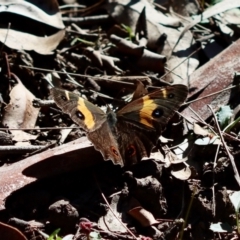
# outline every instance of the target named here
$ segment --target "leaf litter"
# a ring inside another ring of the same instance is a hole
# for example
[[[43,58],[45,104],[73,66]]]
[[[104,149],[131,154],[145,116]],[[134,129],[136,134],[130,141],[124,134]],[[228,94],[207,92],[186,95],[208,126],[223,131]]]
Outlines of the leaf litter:
[[[27,128],[33,128],[37,120],[38,114],[40,109],[33,107],[32,102],[35,97],[30,91],[29,92],[18,78],[17,79],[18,84],[14,86],[10,93],[10,102],[4,109],[3,113],[2,122],[3,126],[10,128],[16,129]],[[22,142],[28,140],[35,139],[38,137],[35,135],[29,134],[23,131],[19,130],[11,130],[13,137],[12,139],[18,142]]]
[[[35,51],[41,54],[52,54],[54,50],[63,38],[65,34],[64,25],[61,18],[61,15],[58,8],[58,4],[54,0],[50,1],[37,2],[21,1],[16,0],[10,1],[2,0],[0,3],[0,15],[2,19],[1,25],[0,34],[0,41],[10,48],[18,50],[22,50]],[[42,31],[35,31],[32,29],[42,29]],[[29,28],[25,28],[25,24],[28,24]],[[45,27],[47,23],[48,27]]]
[[[206,4],[194,5],[187,1],[185,7],[179,8],[180,2],[168,1],[162,6],[142,1],[100,1],[93,5],[83,6],[74,1],[69,5],[66,0],[60,3],[61,13],[56,1],[37,2],[19,1],[2,1],[0,15],[5,16],[0,30],[1,52],[0,94],[1,98],[0,171],[0,236],[8,234],[16,239],[34,239],[38,237],[56,239],[237,239],[239,235],[239,182],[237,178],[239,151],[239,75],[239,3],[235,1],[222,1],[210,7]],[[185,84],[189,87],[189,103],[179,110],[182,118],[176,114],[171,120],[163,134],[165,138],[149,157],[128,168],[113,166],[111,162],[103,162],[102,157],[77,127],[68,116],[64,115],[54,104],[49,93],[52,85],[77,93],[98,106],[109,106],[117,109],[125,104],[134,94],[136,84],[139,80],[150,91],[169,82]],[[213,118],[213,114],[206,105],[211,105],[218,118]],[[29,147],[21,148],[23,144]]]

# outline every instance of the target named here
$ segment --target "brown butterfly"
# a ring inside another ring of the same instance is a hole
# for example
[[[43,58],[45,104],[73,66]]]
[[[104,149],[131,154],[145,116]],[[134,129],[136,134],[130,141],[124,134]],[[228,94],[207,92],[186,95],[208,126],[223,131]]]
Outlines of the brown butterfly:
[[[111,159],[114,164],[119,164],[122,166],[135,164],[144,157],[148,157],[169,120],[183,103],[187,97],[188,89],[185,85],[174,85],[167,86],[147,94],[132,101],[116,112],[108,109],[107,114],[98,107],[86,100],[73,93],[63,90],[55,88],[51,89],[51,93],[56,104],[65,113],[69,114],[73,121],[86,131],[88,138],[93,144],[95,148],[101,152],[105,160]]]

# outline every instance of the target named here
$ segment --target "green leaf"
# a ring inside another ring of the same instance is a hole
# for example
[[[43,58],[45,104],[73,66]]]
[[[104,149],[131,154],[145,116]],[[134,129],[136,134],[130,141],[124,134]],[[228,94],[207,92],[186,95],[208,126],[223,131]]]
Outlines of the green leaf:
[[[135,35],[130,27],[123,24],[120,25],[125,29],[125,31],[128,33],[129,37],[128,36],[129,40],[133,40],[131,39],[135,37]]]
[[[237,211],[238,213],[240,206],[240,191],[235,191],[234,193],[230,194],[229,195],[230,200],[232,203],[234,207],[236,213]]]
[[[49,236],[47,240],[62,240],[62,238],[58,236],[59,231],[60,233],[60,229],[61,228],[57,229]]]
[[[226,127],[229,123],[230,119],[233,114],[233,110],[228,106],[222,106],[218,112],[216,114],[218,120],[221,127],[222,128]]]
[[[210,226],[210,230],[212,230],[214,232],[232,232],[232,227],[227,223],[223,223],[220,222],[216,223],[212,223]]]

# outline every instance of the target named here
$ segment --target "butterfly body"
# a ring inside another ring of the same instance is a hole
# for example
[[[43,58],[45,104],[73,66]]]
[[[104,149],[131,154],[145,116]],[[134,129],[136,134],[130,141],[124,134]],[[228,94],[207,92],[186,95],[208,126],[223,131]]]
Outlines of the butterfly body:
[[[121,166],[134,164],[141,160],[141,158],[149,156],[151,151],[169,120],[180,106],[186,99],[188,92],[187,87],[183,85],[171,85],[173,86],[168,86],[138,98],[127,104],[116,113],[109,109],[106,113],[96,106],[75,94],[67,91],[55,88],[51,89],[52,96],[58,107],[59,107],[72,118],[72,120],[85,130],[89,139],[93,144],[95,148],[101,152],[105,160],[110,159],[112,160],[114,164],[120,164]]]

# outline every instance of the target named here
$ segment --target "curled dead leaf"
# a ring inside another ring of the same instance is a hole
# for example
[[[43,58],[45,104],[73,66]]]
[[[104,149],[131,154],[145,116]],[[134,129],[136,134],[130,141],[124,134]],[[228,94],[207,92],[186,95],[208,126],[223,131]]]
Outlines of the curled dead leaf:
[[[129,27],[134,33],[136,28],[138,20],[143,8],[145,7],[147,23],[148,35],[148,42],[147,46],[153,49],[158,48],[158,53],[160,53],[168,58],[167,65],[168,69],[174,69],[174,73],[170,73],[164,78],[168,81],[176,83],[182,83],[182,79],[188,78],[189,75],[195,70],[199,63],[197,59],[197,53],[195,53],[194,57],[189,57],[192,52],[196,50],[194,43],[193,36],[189,30],[186,31],[184,36],[178,43],[176,47],[175,45],[178,40],[183,27],[180,27],[180,23],[185,24],[181,19],[176,19],[176,17],[168,16],[156,10],[152,4],[145,0],[137,1],[132,1],[127,0],[119,2],[117,1],[112,1],[105,5],[105,8],[108,12],[119,24],[123,24]],[[166,34],[166,39],[163,44],[159,47],[158,43],[160,36],[163,36],[163,34]],[[172,50],[175,46],[174,54],[172,54]],[[189,61],[182,61],[187,59]]]
[[[102,229],[109,231],[109,230],[112,231],[123,232],[121,233],[127,232],[126,228],[121,224],[120,223],[119,221],[122,221],[122,214],[119,210],[118,206],[119,200],[120,199],[119,195],[114,195],[116,196],[113,196],[110,206],[111,206],[111,211],[109,208],[106,215],[101,217],[98,222],[99,227]]]
[[[138,221],[141,225],[145,227],[150,226],[154,224],[157,224],[158,222],[150,212],[145,209],[141,207],[139,207],[131,209],[128,213]]]
[[[10,94],[10,102],[4,109],[2,124],[10,128],[33,128],[35,125],[38,116],[39,110],[39,108],[36,108],[32,106],[32,102],[35,97],[21,82],[22,81],[18,80],[18,84],[14,86]],[[19,130],[13,130],[10,132],[14,135],[13,140],[20,141],[22,141],[36,138],[36,136],[27,133]]]
[[[162,55],[155,53],[145,49],[144,47],[136,45],[130,41],[128,41],[125,39],[120,38],[113,34],[110,37],[112,42],[117,46],[119,51],[126,54],[131,57],[137,57],[136,64],[139,68],[157,72],[163,72],[164,70],[164,66],[166,62],[166,57]]]
[[[5,29],[0,29],[0,41],[3,42],[10,48],[22,50],[22,49],[30,51],[34,51],[39,53],[42,54],[52,54],[52,52],[58,45],[63,38],[65,34],[65,30],[61,30],[54,34],[50,36],[46,37],[41,37],[26,33],[9,29],[11,30]]]
[[[196,135],[207,136],[211,137],[215,136],[214,134],[210,132],[206,129],[200,126],[199,124],[195,123],[193,125],[193,130]]]
[[[58,8],[58,4],[56,0],[46,1],[33,1],[30,3],[29,1],[13,0],[8,1],[6,0],[2,0],[0,3],[0,13],[1,19],[11,19],[10,22],[2,20],[2,27],[0,30],[0,41],[10,48],[21,50],[33,50],[41,54],[51,54],[52,52],[58,45],[63,38],[65,34],[64,25],[61,18],[61,14]]]
[[[171,170],[171,174],[176,178],[181,180],[185,180],[189,179],[189,178],[191,175],[191,169],[189,168],[190,167],[183,164],[177,164],[179,165],[174,165],[173,169]]]
[[[58,5],[57,1],[53,0],[41,1],[33,1],[11,0],[1,0],[0,5],[0,13],[4,12],[7,13],[14,13],[43,23],[59,29],[63,29],[65,27],[62,21],[60,11],[59,13]]]

